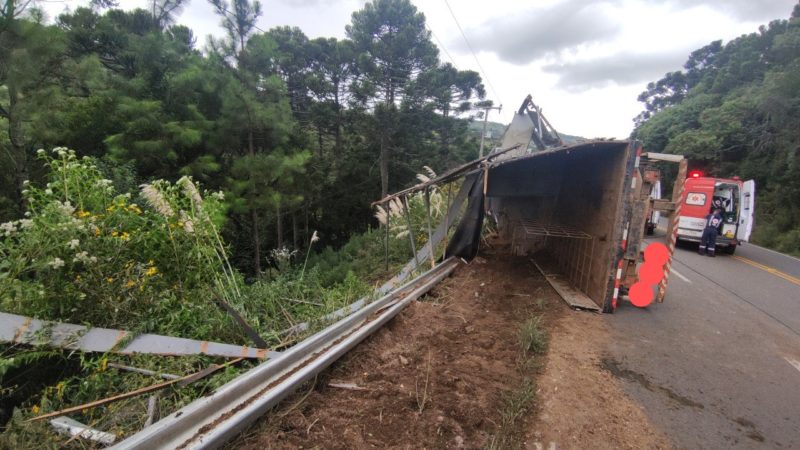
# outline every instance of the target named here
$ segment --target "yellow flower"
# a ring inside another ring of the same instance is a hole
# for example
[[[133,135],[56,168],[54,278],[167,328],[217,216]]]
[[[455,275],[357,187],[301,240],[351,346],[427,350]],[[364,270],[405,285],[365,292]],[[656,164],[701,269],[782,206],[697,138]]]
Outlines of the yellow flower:
[[[116,237],[120,234],[116,231],[114,231],[110,234],[114,237]]]
[[[144,288],[144,285],[140,285],[139,288],[140,292],[143,292]]]
[[[123,232],[120,234],[120,238],[123,240],[129,240],[130,236],[131,235],[127,232]]]
[[[138,214],[142,214],[142,210],[135,204],[130,204],[127,209],[132,212],[133,212],[138,215]]]
[[[80,281],[81,279],[81,275],[79,274],[77,274],[75,278],[75,281]]]
[[[149,266],[153,266],[155,265],[154,260],[150,259],[148,260],[148,264]]]
[[[34,405],[31,409],[32,414],[37,415],[38,415],[40,411],[40,407],[38,405]]]
[[[130,280],[126,282],[125,287],[127,288],[131,288],[136,285],[136,282],[132,280]]]
[[[65,383],[62,381],[57,384],[56,389],[58,398],[61,399],[63,396],[65,388]]]
[[[106,280],[108,284],[113,283],[114,279],[111,277],[107,277]]]
[[[145,275],[149,276],[153,276],[157,274],[158,273],[158,269],[155,267],[151,267],[146,270]]]
[[[108,362],[106,357],[103,357],[101,361],[100,368],[100,370],[101,372],[106,371]]]
[[[99,236],[101,235],[101,231],[100,228],[95,228],[94,232],[95,236]]]
[[[108,212],[113,212],[115,210],[116,206],[116,205],[113,204],[106,208],[107,213]]]
[[[77,215],[78,215],[79,218],[84,218],[92,215],[90,213],[86,211],[80,210],[82,211],[79,211]]]

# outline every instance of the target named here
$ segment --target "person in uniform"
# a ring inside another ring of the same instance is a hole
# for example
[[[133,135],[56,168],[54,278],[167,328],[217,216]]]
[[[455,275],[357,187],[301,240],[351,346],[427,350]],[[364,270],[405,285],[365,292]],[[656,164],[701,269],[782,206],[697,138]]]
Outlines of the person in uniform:
[[[707,215],[706,218],[705,227],[703,231],[698,251],[700,255],[707,255],[711,257],[715,257],[715,251],[716,239],[721,230],[723,222],[721,214],[722,208],[714,208],[713,212]]]

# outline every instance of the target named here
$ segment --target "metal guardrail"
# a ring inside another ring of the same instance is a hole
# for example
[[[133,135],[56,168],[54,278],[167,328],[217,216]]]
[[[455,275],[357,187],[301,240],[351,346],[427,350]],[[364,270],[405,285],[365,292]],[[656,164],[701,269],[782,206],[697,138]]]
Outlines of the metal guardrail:
[[[228,383],[209,396],[198,399],[114,446],[113,449],[206,449],[220,446],[240,432],[301,385],[319,373],[397,314],[411,302],[423,295],[452,272],[459,263],[455,258],[449,258],[429,271],[290,348],[274,359],[269,360]]]

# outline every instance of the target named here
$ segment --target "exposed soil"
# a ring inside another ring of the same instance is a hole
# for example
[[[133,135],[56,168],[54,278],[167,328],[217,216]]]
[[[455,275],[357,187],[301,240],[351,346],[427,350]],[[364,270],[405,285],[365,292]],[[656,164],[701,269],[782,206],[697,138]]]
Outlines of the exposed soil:
[[[572,312],[562,316],[551,333],[551,341],[544,373],[538,379],[538,399],[537,416],[531,425],[527,442],[539,442],[543,449],[554,448],[575,449],[661,449],[674,448],[666,436],[650,422],[640,407],[623,392],[617,378],[628,379],[634,376],[622,370],[604,354],[609,337],[603,315]]]
[[[485,448],[499,432],[509,393],[519,390],[525,376],[536,375],[538,386],[534,409],[517,420],[511,446],[526,448],[572,448],[670,448],[669,441],[651,425],[639,408],[622,393],[615,378],[601,366],[603,345],[608,340],[602,315],[570,310],[525,257],[509,257],[505,252],[484,251],[472,264],[459,267],[451,278],[440,284],[430,295],[414,303],[317,379],[317,383],[296,394],[229,445],[236,449],[293,448],[357,449],[370,448]],[[518,336],[520,325],[529,318],[541,315],[550,335],[550,350],[538,365],[524,364]]]

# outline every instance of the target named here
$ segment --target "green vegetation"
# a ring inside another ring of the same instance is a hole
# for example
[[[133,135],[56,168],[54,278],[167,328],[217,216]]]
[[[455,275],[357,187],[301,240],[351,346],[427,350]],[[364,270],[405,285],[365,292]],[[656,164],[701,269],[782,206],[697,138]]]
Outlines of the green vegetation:
[[[173,23],[185,0],[154,1],[150,10],[123,11],[103,0],[74,9],[48,24],[33,3],[10,0],[0,5],[0,168],[0,248],[0,311],[90,326],[251,345],[245,333],[217,304],[220,299],[233,306],[271,347],[287,346],[304,337],[283,331],[300,322],[310,322],[309,334],[323,325],[319,318],[368,294],[411,258],[407,226],[396,205],[378,215],[390,226],[379,227],[369,202],[412,183],[425,164],[441,172],[475,157],[479,143],[461,116],[485,93],[478,74],[441,63],[422,14],[407,0],[375,0],[354,13],[344,39],[306,37],[300,29],[284,26],[263,32],[254,26],[262,11],[257,0],[210,1],[228,35],[198,48],[194,31]],[[91,354],[3,343],[0,347],[0,423],[10,419],[0,438],[0,448],[55,448],[66,442],[45,423],[24,423],[26,418],[157,383],[162,379],[113,369],[115,363],[184,376],[225,360],[206,356],[168,357]],[[124,437],[145,425],[147,396],[118,402],[70,416],[89,425]],[[255,364],[246,360],[183,388],[169,388],[160,395],[157,418],[211,390]],[[421,193],[409,200],[414,241],[419,249],[428,239],[426,206]],[[435,226],[442,214],[446,192],[433,189],[430,197]]]
[[[712,176],[729,177],[736,175],[744,179],[755,179],[757,184],[755,242],[785,252],[800,255],[800,158],[798,153],[800,121],[800,5],[796,5],[790,20],[777,20],[759,28],[758,32],[742,36],[723,45],[721,41],[716,41],[691,53],[682,71],[668,73],[661,80],[649,84],[638,100],[645,102],[646,110],[637,117],[636,135],[649,151],[685,154],[690,160],[690,167],[703,170]]]
[[[547,349],[548,334],[542,323],[542,316],[532,316],[521,324],[518,331],[518,340],[520,347],[520,359],[518,365],[518,371],[521,377],[520,385],[505,393],[502,405],[499,410],[500,418],[496,431],[490,438],[485,446],[486,450],[517,448],[521,448],[522,444],[520,437],[524,435],[524,430],[520,430],[518,421],[533,407],[536,396],[536,384],[532,376],[541,367],[536,357],[544,355]]]

